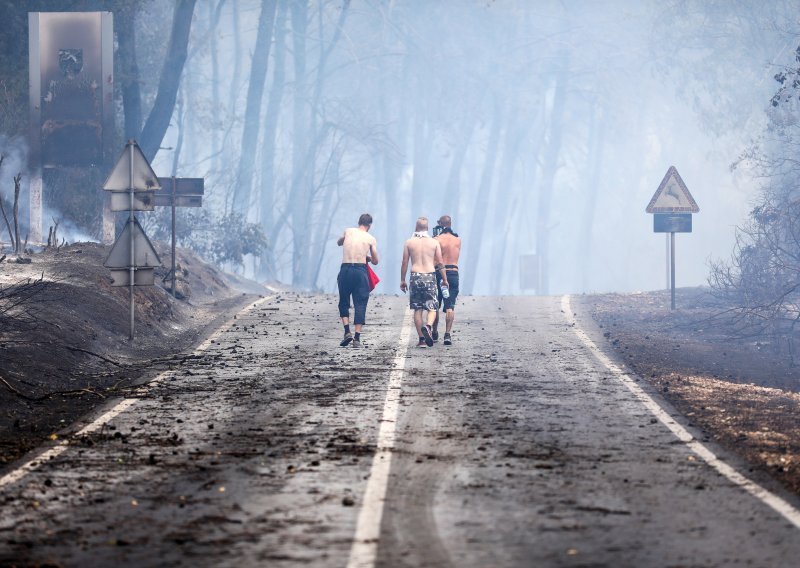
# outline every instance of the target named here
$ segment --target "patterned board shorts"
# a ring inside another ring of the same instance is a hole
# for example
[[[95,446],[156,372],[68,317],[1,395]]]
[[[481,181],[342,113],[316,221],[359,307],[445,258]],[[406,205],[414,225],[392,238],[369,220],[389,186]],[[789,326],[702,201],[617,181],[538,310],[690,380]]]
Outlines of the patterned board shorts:
[[[435,273],[411,273],[410,280],[410,308],[416,310],[423,309],[421,310],[436,311],[438,308],[438,300],[437,302],[438,291],[436,282]]]

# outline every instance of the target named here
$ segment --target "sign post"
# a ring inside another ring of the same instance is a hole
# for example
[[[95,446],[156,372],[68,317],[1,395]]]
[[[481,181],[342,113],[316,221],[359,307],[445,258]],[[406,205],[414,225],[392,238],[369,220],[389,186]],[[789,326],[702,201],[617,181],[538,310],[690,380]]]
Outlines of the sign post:
[[[123,152],[105,182],[103,189],[112,192],[112,210],[130,212],[125,228],[114,244],[103,266],[111,268],[112,286],[130,286],[130,339],[134,340],[135,310],[134,285],[154,285],[154,268],[161,265],[158,255],[134,215],[135,210],[153,210],[153,195],[155,190],[160,189],[159,181],[135,140],[129,140]],[[127,205],[121,195],[116,199],[114,193],[128,193]]]
[[[155,195],[154,206],[171,206],[171,211],[172,230],[171,249],[172,262],[171,266],[172,288],[172,295],[176,298],[176,207],[201,207],[204,190],[204,178],[178,178],[174,177],[168,178],[158,178],[159,182],[162,187],[168,184],[171,189],[170,193],[160,193]]]
[[[697,204],[674,166],[670,166],[659,186],[646,208],[646,212],[654,215],[654,232],[669,233],[667,244],[667,277],[668,285],[671,291],[671,309],[675,310],[675,232],[692,232],[692,214],[700,211]]]

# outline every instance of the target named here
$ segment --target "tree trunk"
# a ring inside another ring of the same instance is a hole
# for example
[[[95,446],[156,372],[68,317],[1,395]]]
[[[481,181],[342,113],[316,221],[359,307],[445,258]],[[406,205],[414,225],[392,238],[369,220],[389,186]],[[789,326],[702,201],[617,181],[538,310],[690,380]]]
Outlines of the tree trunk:
[[[526,156],[534,162],[538,159],[544,135],[542,124],[530,125],[530,116],[519,117],[511,114],[508,121],[508,127],[503,147],[503,156],[498,176],[498,193],[495,202],[493,225],[497,232],[491,242],[491,256],[493,263],[490,273],[490,289],[493,294],[501,294],[505,292],[504,286],[508,283],[508,276],[506,272],[506,260],[509,256],[519,252],[519,243],[516,239],[512,244],[508,238],[508,232],[512,225],[510,221],[515,207],[511,204],[521,205],[521,200],[517,200],[513,192],[514,184],[514,174],[518,160],[521,143],[532,127],[537,133],[531,152],[526,152]],[[520,186],[522,194],[528,189]]]
[[[547,139],[543,159],[541,183],[538,204],[536,228],[536,247],[539,258],[540,273],[539,277],[540,285],[539,295],[548,295],[550,290],[549,283],[549,254],[550,210],[556,174],[559,168],[558,162],[561,150],[563,119],[566,106],[567,90],[567,84],[569,76],[569,65],[568,56],[563,54],[555,79],[555,87],[553,99],[553,106],[550,113]]]
[[[277,4],[275,0],[262,0],[256,43],[252,61],[244,121],[240,157],[234,192],[232,207],[234,212],[246,217],[251,208],[251,200],[254,170],[258,140],[264,86],[266,78]]]
[[[586,178],[584,183],[586,199],[584,206],[580,234],[578,242],[579,246],[577,260],[581,276],[581,289],[584,293],[588,291],[590,274],[592,265],[591,261],[592,253],[592,232],[601,175],[605,140],[606,114],[603,108],[595,104],[592,113],[589,136],[588,151],[588,160],[589,166],[586,171]]]
[[[218,0],[216,7],[212,6],[211,1],[207,4],[209,12],[210,43],[209,47],[211,62],[211,90],[212,112],[218,116],[222,115],[222,106],[220,94],[220,76],[216,29],[219,24],[222,9],[226,0]],[[220,161],[221,145],[219,131],[221,129],[213,125],[210,130],[211,142],[211,150],[210,171],[217,171]]]
[[[385,198],[385,214],[386,240],[378,245],[381,258],[380,270],[385,292],[397,291],[403,234],[399,226],[399,187],[405,164],[408,133],[408,99],[407,91],[396,98],[399,107],[396,138],[393,144],[386,147],[381,156],[381,166],[383,177],[383,186]],[[380,86],[380,98],[379,109],[382,124],[391,124],[388,99],[393,91],[387,92],[383,79]],[[410,70],[406,57],[403,66],[401,86],[407,86]]]
[[[294,84],[293,113],[292,182],[289,204],[292,225],[293,244],[292,259],[292,285],[303,287],[303,269],[309,252],[308,219],[310,192],[309,170],[313,163],[313,153],[310,157],[310,161],[305,161],[308,150],[309,118],[306,73],[306,43],[308,6],[306,0],[301,0],[291,3],[291,15],[293,38]]]
[[[457,217],[461,191],[461,174],[465,158],[470,145],[471,139],[476,123],[472,116],[465,116],[458,138],[455,142],[455,147],[446,186],[440,214],[449,215],[452,217]]]
[[[140,87],[140,74],[136,57],[135,10],[131,5],[115,13],[118,45],[117,56],[119,72],[117,79],[120,85],[122,96],[124,120],[124,135],[126,140],[139,138],[142,125],[142,105]]]
[[[462,282],[461,288],[465,294],[472,294],[475,286],[477,268],[479,263],[481,251],[481,245],[484,240],[483,236],[487,213],[491,199],[491,190],[498,150],[501,129],[504,122],[504,110],[501,102],[495,99],[494,103],[493,118],[484,166],[476,196],[471,222],[469,226],[470,234],[463,237],[467,244],[464,264],[465,268],[461,274]]]
[[[193,13],[196,0],[176,0],[169,46],[161,74],[158,91],[154,104],[142,131],[139,144],[146,158],[151,162],[155,158],[167,129],[175,107],[177,93],[186,59]]]
[[[432,134],[426,122],[425,109],[419,106],[415,111],[413,138],[413,173],[411,193],[412,218],[416,218],[425,211],[425,203],[426,185],[431,148]]]
[[[273,215],[276,200],[275,167],[276,139],[280,114],[286,83],[286,37],[287,1],[280,0],[279,3],[274,35],[273,78],[263,125],[261,157],[260,221],[266,235],[270,235],[274,224]],[[276,279],[274,242],[269,242],[261,257],[259,274],[263,279]]]
[[[179,90],[175,113],[177,133],[177,138],[173,155],[173,159],[171,171],[171,176],[178,177],[180,159],[183,147],[186,118],[186,111],[184,101],[184,89]]]

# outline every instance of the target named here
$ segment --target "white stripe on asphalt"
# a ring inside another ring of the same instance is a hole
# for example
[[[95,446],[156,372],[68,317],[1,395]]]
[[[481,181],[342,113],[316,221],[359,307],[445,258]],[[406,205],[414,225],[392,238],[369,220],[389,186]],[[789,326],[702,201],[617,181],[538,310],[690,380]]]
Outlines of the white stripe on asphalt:
[[[390,470],[392,452],[394,445],[402,379],[411,327],[411,310],[404,317],[398,348],[390,374],[381,423],[378,435],[377,446],[358,519],[354,541],[349,557],[348,568],[371,568],[375,565],[382,518]]]
[[[69,440],[65,439],[29,460],[0,478],[0,490],[22,479],[29,473],[35,470],[42,464],[56,458],[69,448]],[[129,399],[123,399],[107,411],[73,435],[72,437],[77,438],[98,430],[125,411],[131,408],[139,399],[134,397]],[[193,353],[197,355],[209,348],[218,337],[228,329],[236,318],[234,317],[227,321],[216,330],[209,338],[202,342]],[[237,313],[237,317],[246,313],[273,297],[268,296],[258,300]],[[148,383],[151,387],[167,377],[173,372],[169,370],[161,373],[153,380]]]
[[[800,529],[800,511],[785,500],[744,476],[722,460],[670,416],[664,409],[637,384],[630,374],[624,371],[607,357],[578,325],[572,312],[569,295],[564,295],[561,304],[567,320],[578,337],[583,343],[605,367],[620,379],[640,402],[681,441],[698,456],[730,481],[761,501],[782,516],[794,526]]]

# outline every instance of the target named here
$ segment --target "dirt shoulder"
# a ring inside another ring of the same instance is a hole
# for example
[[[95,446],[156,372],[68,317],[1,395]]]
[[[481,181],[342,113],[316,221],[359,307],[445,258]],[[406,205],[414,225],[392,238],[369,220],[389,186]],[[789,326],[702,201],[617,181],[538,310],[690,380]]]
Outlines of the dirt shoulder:
[[[110,397],[124,395],[125,389],[154,375],[158,370],[180,363],[192,347],[200,342],[209,332],[258,295],[268,294],[268,290],[255,283],[221,272],[187,250],[178,250],[178,300],[168,293],[170,282],[163,283],[168,268],[157,269],[155,286],[138,288],[135,292],[135,340],[129,341],[130,303],[129,288],[110,286],[109,271],[102,266],[109,248],[93,243],[80,243],[28,255],[30,263],[20,264],[10,255],[0,266],[0,291],[15,285],[25,288],[25,301],[3,314],[14,299],[0,297],[0,317],[7,316],[0,330],[0,468],[13,461]],[[165,264],[169,265],[169,254],[165,246],[155,245]]]
[[[718,444],[740,456],[755,470],[766,471],[793,493],[800,495],[800,383],[800,368],[793,364],[788,354],[775,349],[767,343],[752,339],[732,339],[725,334],[724,321],[709,318],[723,311],[704,288],[678,290],[675,310],[671,311],[668,292],[579,296],[579,300],[602,329],[609,348],[614,349],[630,368],[660,391],[664,398]]]

